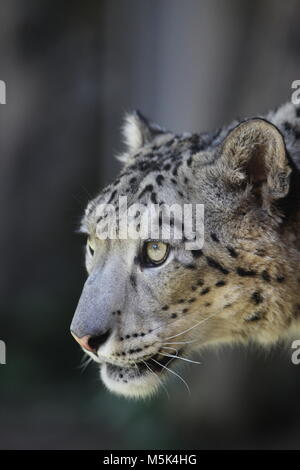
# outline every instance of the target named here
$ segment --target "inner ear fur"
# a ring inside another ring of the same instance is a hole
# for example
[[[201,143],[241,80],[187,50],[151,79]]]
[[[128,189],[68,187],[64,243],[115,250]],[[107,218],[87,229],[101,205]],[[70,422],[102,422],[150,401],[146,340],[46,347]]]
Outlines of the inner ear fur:
[[[249,183],[256,194],[260,194],[264,200],[277,199],[285,197],[289,190],[289,176],[291,172],[288,162],[284,140],[282,135],[276,127],[269,122],[259,118],[255,118],[242,123],[233,129],[225,139],[221,148],[221,160],[224,165],[226,176],[233,184],[245,182]]]

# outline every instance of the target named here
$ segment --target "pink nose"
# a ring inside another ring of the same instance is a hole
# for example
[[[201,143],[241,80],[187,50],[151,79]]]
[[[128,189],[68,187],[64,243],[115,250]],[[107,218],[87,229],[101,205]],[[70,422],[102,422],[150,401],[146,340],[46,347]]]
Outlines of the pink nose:
[[[71,331],[71,333],[75,340],[79,343],[81,347],[88,351],[92,352],[96,352],[96,348],[95,350],[89,343],[89,339],[90,341],[91,337],[90,335],[86,335],[82,337],[81,338],[77,337],[75,333]]]

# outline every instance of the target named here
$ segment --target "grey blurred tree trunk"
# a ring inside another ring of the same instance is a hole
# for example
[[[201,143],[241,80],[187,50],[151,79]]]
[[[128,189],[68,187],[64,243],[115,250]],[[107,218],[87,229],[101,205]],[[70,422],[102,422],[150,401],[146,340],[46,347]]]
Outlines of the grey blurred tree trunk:
[[[39,326],[54,331],[59,318],[45,314],[62,307],[63,301],[75,305],[77,292],[84,276],[84,270],[77,269],[82,263],[82,253],[74,234],[86,203],[90,197],[87,192],[95,192],[99,184],[101,117],[101,60],[103,52],[103,41],[102,36],[103,4],[92,1],[85,5],[78,1],[70,3],[42,1],[36,2],[22,2],[15,0],[0,2],[0,53],[1,61],[0,78],[7,82],[7,104],[0,107],[1,125],[1,169],[0,173],[2,226],[1,235],[1,281],[0,285],[2,336],[6,328],[20,331],[29,324],[37,326],[29,328],[28,335],[38,335]]]

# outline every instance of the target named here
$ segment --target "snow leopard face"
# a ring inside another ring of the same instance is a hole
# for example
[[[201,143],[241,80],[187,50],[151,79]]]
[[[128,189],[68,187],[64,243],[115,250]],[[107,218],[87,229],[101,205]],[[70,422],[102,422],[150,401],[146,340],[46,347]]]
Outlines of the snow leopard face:
[[[251,340],[266,344],[277,340],[291,327],[300,310],[298,265],[299,261],[299,239],[293,233],[298,230],[296,185],[298,172],[288,155],[284,129],[280,129],[278,111],[265,119],[255,118],[223,128],[212,134],[191,134],[175,135],[147,122],[141,115],[136,113],[127,117],[124,133],[128,151],[121,157],[125,164],[120,176],[88,205],[82,223],[82,231],[87,234],[86,263],[88,276],[71,325],[71,332],[87,354],[99,363],[102,380],[111,391],[130,397],[141,397],[154,393],[169,375],[177,375],[177,365],[190,360],[193,353],[206,346],[229,342],[247,342]],[[200,248],[187,250],[184,232],[181,239],[118,238],[102,240],[99,236],[99,226],[109,221],[110,215],[99,212],[103,204],[109,204],[119,211],[120,197],[126,196],[129,208],[136,203],[149,208],[151,204],[164,205],[204,204],[204,245]],[[299,127],[298,109],[287,107],[285,113],[293,114],[293,128],[295,133]]]

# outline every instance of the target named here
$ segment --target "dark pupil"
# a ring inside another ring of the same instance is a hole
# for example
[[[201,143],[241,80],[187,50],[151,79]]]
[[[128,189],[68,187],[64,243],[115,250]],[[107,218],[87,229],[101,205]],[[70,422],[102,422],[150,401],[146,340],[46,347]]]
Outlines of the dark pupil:
[[[157,244],[153,244],[152,247],[154,250],[158,249],[158,245]]]

